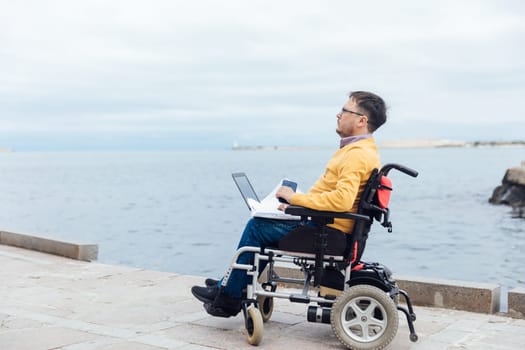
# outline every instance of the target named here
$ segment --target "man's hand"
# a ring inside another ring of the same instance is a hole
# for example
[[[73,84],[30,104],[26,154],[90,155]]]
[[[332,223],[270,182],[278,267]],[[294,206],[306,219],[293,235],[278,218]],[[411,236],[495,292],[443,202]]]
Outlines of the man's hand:
[[[287,186],[282,186],[277,190],[276,195],[277,198],[282,198],[289,202],[291,201],[291,198],[295,193],[292,188],[291,188]]]
[[[278,208],[278,210],[282,211],[284,212],[285,210],[289,205],[285,203],[281,203]]]

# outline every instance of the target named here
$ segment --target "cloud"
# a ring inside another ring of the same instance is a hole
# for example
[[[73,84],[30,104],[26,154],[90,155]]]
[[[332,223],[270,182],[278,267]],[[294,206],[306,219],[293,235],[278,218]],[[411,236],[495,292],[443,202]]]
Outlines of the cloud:
[[[278,3],[263,1],[165,1],[35,1],[3,2],[0,17],[0,65],[3,69],[0,87],[0,130],[7,132],[110,132],[135,133],[168,132],[243,134],[263,141],[270,133],[292,138],[293,133],[310,135],[313,130],[332,137],[336,112],[351,89],[372,90],[383,96],[390,106],[391,120],[399,121],[426,120],[461,121],[473,123],[490,122],[495,118],[508,122],[524,120],[518,107],[525,92],[524,48],[525,30],[524,5],[518,1],[361,2],[339,1],[282,1]]]

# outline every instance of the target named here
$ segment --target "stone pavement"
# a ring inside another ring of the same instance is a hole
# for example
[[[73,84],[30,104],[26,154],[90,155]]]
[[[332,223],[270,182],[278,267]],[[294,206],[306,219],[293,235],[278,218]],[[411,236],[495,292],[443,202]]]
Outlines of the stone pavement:
[[[0,350],[46,350],[50,349],[77,350],[101,349],[106,350],[143,350],[166,349],[190,350],[207,349],[254,349],[245,341],[243,316],[228,319],[216,318],[207,315],[199,302],[191,296],[190,287],[203,282],[203,278],[127,267],[83,262],[22,249],[0,245]],[[400,314],[400,329],[389,349],[525,349],[525,320],[506,317],[433,308],[416,307],[417,320],[415,324],[419,339],[418,343],[411,343],[408,338],[408,330],[402,314]],[[271,320],[265,324],[264,336],[259,349],[344,349],[332,332],[330,325],[306,322],[306,306],[279,299],[275,301],[274,313]]]

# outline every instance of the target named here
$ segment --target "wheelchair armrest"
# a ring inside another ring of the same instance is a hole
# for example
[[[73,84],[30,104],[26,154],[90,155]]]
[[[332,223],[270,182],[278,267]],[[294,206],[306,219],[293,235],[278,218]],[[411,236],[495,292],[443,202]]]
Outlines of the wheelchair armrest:
[[[285,210],[285,214],[290,214],[296,216],[301,216],[301,218],[305,218],[309,217],[314,218],[338,218],[356,220],[363,220],[367,222],[371,220],[369,216],[355,213],[347,212],[340,212],[322,211],[310,209],[305,207],[289,205]]]

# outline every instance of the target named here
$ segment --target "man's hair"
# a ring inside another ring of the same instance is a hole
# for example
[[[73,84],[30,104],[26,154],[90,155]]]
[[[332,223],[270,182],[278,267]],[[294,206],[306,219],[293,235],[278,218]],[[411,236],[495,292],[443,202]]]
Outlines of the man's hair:
[[[363,111],[368,117],[368,128],[370,132],[373,132],[386,122],[387,118],[386,111],[387,108],[382,98],[377,95],[370,92],[362,91],[354,91],[349,94],[349,97],[355,101],[355,102]]]

